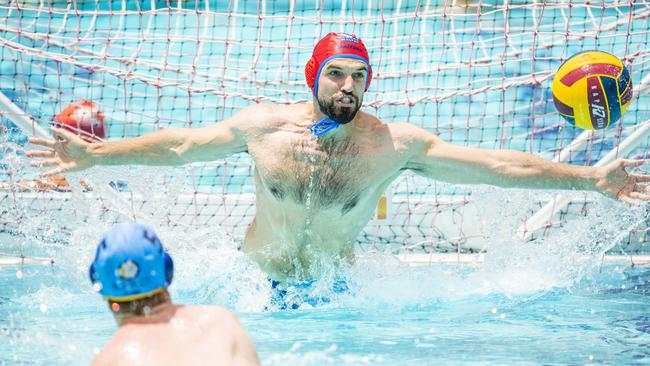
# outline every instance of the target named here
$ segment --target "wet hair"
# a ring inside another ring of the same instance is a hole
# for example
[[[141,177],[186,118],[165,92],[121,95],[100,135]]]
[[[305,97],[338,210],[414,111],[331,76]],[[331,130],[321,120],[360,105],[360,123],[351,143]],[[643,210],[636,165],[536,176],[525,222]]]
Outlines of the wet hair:
[[[114,315],[121,318],[132,316],[146,316],[150,315],[154,307],[171,301],[169,293],[166,288],[161,291],[151,295],[151,296],[135,300],[127,301],[117,301],[113,299],[107,299],[107,301],[109,308]]]

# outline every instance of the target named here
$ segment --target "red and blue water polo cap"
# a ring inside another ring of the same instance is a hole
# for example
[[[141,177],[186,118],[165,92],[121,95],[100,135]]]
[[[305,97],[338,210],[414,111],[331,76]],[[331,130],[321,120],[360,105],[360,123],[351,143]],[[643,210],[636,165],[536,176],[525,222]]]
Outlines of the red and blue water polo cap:
[[[367,50],[361,39],[352,34],[342,33],[333,33],[328,34],[317,43],[314,49],[312,56],[305,66],[305,76],[308,86],[312,89],[315,96],[317,95],[318,87],[318,80],[323,67],[331,60],[337,58],[348,58],[361,60],[367,65],[368,69],[365,90],[367,91],[372,78],[372,69],[369,62],[369,58]]]

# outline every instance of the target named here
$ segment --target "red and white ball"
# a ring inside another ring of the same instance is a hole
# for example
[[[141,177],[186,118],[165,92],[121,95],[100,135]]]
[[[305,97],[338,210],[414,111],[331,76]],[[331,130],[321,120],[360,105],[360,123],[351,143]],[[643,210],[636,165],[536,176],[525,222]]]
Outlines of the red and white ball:
[[[58,114],[53,119],[54,123],[59,126],[78,135],[86,141],[91,141],[105,138],[106,134],[106,126],[103,114],[95,103],[87,100],[72,103],[66,107]]]

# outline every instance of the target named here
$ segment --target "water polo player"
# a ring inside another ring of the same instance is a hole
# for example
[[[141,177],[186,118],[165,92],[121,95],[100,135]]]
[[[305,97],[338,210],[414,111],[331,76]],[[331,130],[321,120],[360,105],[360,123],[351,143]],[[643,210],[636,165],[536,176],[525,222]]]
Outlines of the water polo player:
[[[95,288],[106,300],[119,326],[118,330],[106,347],[95,357],[94,365],[160,364],[195,365],[203,364],[236,365],[260,365],[254,345],[235,315],[225,309],[215,306],[194,306],[173,304],[167,288],[172,282],[174,271],[172,259],[153,230],[145,225],[129,222],[115,225],[104,235],[98,244],[95,257],[89,269],[90,278]]]

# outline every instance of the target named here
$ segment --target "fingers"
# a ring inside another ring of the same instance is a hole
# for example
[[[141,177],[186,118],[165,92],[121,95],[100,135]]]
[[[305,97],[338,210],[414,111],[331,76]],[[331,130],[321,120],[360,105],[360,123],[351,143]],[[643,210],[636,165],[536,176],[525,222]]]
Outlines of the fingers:
[[[633,179],[637,182],[650,182],[650,175],[631,174],[629,174],[629,177]]]
[[[44,167],[58,165],[59,163],[59,159],[49,159],[45,160],[39,161],[34,161],[30,162],[30,166],[35,167]]]
[[[636,166],[640,166],[644,164],[645,162],[645,160],[641,159],[622,159],[623,164],[625,167],[629,167],[632,166],[632,167]]]
[[[634,200],[627,196],[620,196],[619,198],[620,200],[630,204],[634,206],[640,206],[640,204]]]
[[[31,144],[38,145],[50,148],[54,148],[55,145],[55,141],[50,139],[36,138],[31,138],[31,136],[28,140]]]
[[[68,140],[67,139],[64,130],[63,130],[55,128],[52,129],[53,135],[53,136],[56,142],[60,142]]]
[[[52,158],[55,156],[55,152],[53,151],[34,150],[32,151],[27,151],[26,154],[27,157],[38,158]]]
[[[631,197],[642,200],[646,201],[650,200],[650,194],[648,194],[637,192],[632,192],[628,195]]]
[[[60,167],[56,167],[58,168],[53,169],[42,174],[40,175],[43,177],[49,177],[60,174],[65,171],[64,170],[64,169]]]
[[[74,138],[78,136],[67,130],[60,128],[52,128],[52,131],[55,138],[55,140],[62,141],[68,141],[72,139],[70,138]]]

